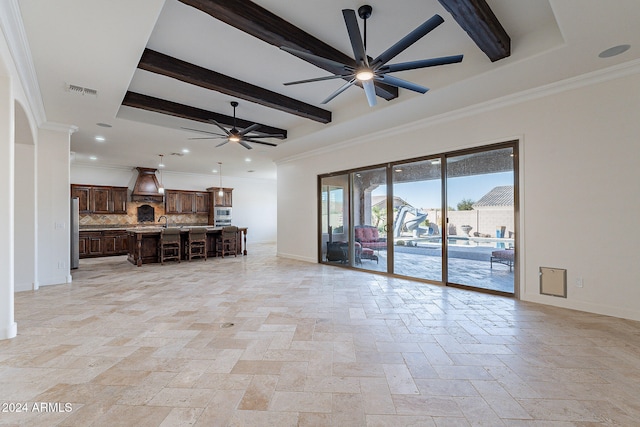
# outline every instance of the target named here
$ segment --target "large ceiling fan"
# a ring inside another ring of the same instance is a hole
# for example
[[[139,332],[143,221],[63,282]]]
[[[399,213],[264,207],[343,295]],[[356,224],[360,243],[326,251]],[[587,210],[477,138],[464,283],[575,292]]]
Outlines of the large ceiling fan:
[[[258,141],[257,138],[284,138],[284,135],[273,134],[265,135],[247,135],[261,127],[261,124],[254,124],[242,130],[238,130],[236,127],[236,108],[239,104],[235,100],[230,103],[233,108],[233,126],[229,131],[214,119],[209,119],[210,122],[214,124],[222,130],[224,134],[184,127],[182,129],[208,134],[215,136],[193,138],[189,138],[189,140],[209,139],[226,139],[215,147],[219,147],[228,143],[229,142],[237,143],[248,149],[254,148],[247,143],[254,143],[272,146],[277,146],[277,144],[263,141]]]
[[[371,16],[372,6],[365,5],[358,8],[358,14],[364,21],[364,42],[363,42],[355,13],[353,9],[343,9],[342,11],[355,58],[356,66],[352,66],[284,46],[280,48],[302,59],[315,63],[320,63],[333,70],[334,75],[285,83],[285,85],[290,85],[335,79],[349,79],[346,83],[322,101],[324,105],[355,84],[363,86],[370,107],[376,105],[376,98],[374,82],[379,82],[425,94],[429,90],[427,88],[387,74],[389,73],[429,67],[461,62],[464,55],[458,55],[405,62],[387,65],[388,62],[431,31],[444,22],[443,18],[436,14],[374,59],[367,56],[366,51],[366,20]]]

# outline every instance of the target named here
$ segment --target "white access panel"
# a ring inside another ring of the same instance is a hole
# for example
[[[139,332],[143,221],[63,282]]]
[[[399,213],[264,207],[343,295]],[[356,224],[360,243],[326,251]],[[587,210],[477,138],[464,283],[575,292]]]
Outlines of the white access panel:
[[[567,273],[566,269],[544,267],[540,267],[539,273],[540,279],[540,293],[544,295],[548,295],[567,298],[567,280],[566,282]]]

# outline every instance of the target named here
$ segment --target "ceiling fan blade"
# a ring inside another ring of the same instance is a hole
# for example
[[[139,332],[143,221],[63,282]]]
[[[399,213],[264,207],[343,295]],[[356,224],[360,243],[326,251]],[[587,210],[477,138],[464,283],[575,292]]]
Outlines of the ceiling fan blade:
[[[329,102],[337,96],[353,85],[356,81],[355,77],[354,79],[353,79],[346,83],[330,95],[324,100],[320,104],[325,104]]]
[[[256,123],[246,128],[239,132],[239,135],[242,136],[255,130],[261,127],[261,125]]]
[[[215,137],[217,136],[214,136],[210,137],[200,137],[188,138],[188,140],[205,140],[214,139],[218,139],[225,136]]]
[[[328,66],[333,68],[340,69],[347,71],[353,71],[353,67],[336,61],[331,60],[309,53],[295,49],[290,48],[285,46],[281,46],[280,49],[292,54],[302,59],[316,63],[320,63]]]
[[[217,145],[216,144],[216,148],[226,144],[229,142],[227,138],[225,141]]]
[[[226,136],[230,136],[231,134],[230,132],[215,120],[213,119],[209,119],[209,121],[217,126],[224,132],[225,132]]]
[[[250,139],[263,138],[274,138],[283,139],[286,137],[282,134],[271,134],[269,135],[250,135],[244,138],[246,141],[249,137]]]
[[[238,141],[238,143],[247,149],[252,149],[252,148],[248,143],[241,139],[241,140]]]
[[[291,85],[320,81],[329,80],[354,76],[354,74],[352,73],[348,73],[346,74],[337,74],[329,76],[322,77],[302,80],[284,83],[285,86]]]
[[[368,60],[358,24],[355,11],[351,9],[343,9],[342,11],[352,48],[354,53],[354,57],[358,68],[365,67],[369,68]]]
[[[365,92],[369,106],[371,107],[375,106],[377,102],[375,90],[375,86],[373,82],[373,80],[367,80],[362,82]]]
[[[462,62],[463,55],[455,55],[451,56],[427,59],[387,65],[381,67],[378,71],[382,73],[401,71],[416,69],[449,64]]]
[[[399,78],[391,76],[387,74],[381,75],[383,76],[376,77],[376,81],[380,81],[389,85],[406,89],[421,93],[426,93],[429,89],[427,88]]]
[[[262,141],[258,141],[251,138],[244,138],[244,141],[260,144],[271,146],[277,146],[277,144]]]
[[[180,128],[183,129],[197,132],[214,135],[225,136],[214,132],[206,131],[197,129],[182,127]]]
[[[374,69],[378,69],[428,33],[444,22],[443,18],[439,15],[436,14],[404,37],[373,60],[371,64]]]

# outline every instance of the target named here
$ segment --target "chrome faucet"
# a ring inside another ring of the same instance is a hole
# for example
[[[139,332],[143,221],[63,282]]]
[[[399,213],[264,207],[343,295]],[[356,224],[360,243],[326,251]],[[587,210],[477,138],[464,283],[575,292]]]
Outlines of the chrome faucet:
[[[158,222],[160,222],[160,221],[163,217],[165,220],[164,228],[168,228],[168,218],[164,215],[163,215],[158,218]]]

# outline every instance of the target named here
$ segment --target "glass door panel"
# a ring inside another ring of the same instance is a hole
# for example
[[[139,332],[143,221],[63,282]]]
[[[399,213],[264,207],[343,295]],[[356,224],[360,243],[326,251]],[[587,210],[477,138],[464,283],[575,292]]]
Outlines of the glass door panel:
[[[340,175],[322,178],[321,183],[321,256],[322,262],[338,264],[348,264],[349,260],[349,235],[348,210],[349,202],[348,198],[349,178],[348,174]]]
[[[387,272],[387,187],[386,168],[382,167],[352,173],[352,196],[353,239],[354,243],[353,252],[354,266],[363,269]]]
[[[395,274],[442,282],[442,240],[441,236],[442,220],[442,195],[441,162],[440,158],[395,165],[392,167],[393,187],[393,236],[394,266],[393,270]]]
[[[446,156],[446,174],[447,226],[446,230],[447,283],[510,293],[514,292],[514,209],[515,192],[514,179],[514,152],[512,147],[508,147],[460,155]]]

